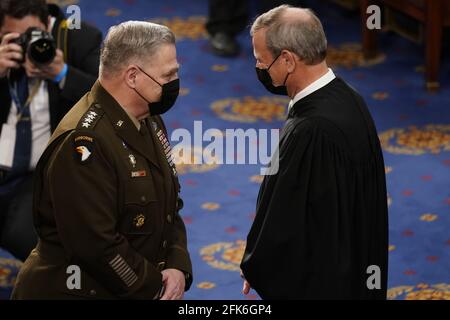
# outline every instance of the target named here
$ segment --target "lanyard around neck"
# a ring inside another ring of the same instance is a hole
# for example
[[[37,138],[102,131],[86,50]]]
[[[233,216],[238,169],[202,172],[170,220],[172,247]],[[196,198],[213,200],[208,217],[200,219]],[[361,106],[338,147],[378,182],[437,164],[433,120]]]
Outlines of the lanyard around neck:
[[[23,117],[23,114],[25,110],[29,107],[32,101],[36,95],[39,89],[42,82],[41,78],[34,84],[28,97],[24,105],[22,105],[18,96],[17,89],[17,84],[16,82],[13,86],[12,84],[9,78],[8,77],[8,82],[10,94],[16,106],[17,110],[17,120],[18,122],[24,120],[31,120],[27,117]]]

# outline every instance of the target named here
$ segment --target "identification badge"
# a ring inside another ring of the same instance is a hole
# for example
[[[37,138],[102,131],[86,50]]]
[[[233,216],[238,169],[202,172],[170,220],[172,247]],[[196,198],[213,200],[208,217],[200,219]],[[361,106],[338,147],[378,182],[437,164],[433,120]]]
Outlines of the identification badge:
[[[0,168],[11,169],[13,165],[14,152],[16,137],[16,127],[17,126],[5,123],[2,125],[2,129],[0,139]]]

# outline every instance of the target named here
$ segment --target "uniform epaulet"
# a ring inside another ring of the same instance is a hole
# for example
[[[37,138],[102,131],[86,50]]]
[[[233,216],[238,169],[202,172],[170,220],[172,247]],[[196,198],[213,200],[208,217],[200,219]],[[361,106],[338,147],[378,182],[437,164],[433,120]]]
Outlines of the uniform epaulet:
[[[94,129],[96,125],[103,115],[104,111],[99,104],[95,103],[93,103],[81,118],[77,126],[77,129],[85,130],[90,129]]]

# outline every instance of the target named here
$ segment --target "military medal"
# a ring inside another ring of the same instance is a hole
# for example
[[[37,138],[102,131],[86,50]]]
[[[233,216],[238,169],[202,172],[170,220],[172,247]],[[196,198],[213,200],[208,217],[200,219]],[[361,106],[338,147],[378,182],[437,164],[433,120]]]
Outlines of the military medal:
[[[141,170],[137,171],[133,171],[131,172],[131,176],[132,178],[139,177],[143,177],[147,176],[147,174],[146,170]]]
[[[177,176],[177,171],[174,163],[173,160],[172,150],[169,142],[164,133],[160,128],[158,131],[158,129],[155,122],[152,123],[152,124],[161,145],[164,151],[167,160],[169,165],[173,172],[174,176]]]

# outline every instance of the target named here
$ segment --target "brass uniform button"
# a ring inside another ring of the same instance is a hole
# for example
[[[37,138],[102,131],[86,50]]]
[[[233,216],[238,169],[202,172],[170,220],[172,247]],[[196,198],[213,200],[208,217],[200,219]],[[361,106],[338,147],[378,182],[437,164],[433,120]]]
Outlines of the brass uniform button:
[[[162,245],[163,249],[166,249],[167,245],[167,241],[165,240],[164,240]]]
[[[144,195],[142,196],[141,197],[141,202],[144,203],[145,203],[147,199],[146,198]]]
[[[134,223],[137,228],[139,228],[143,226],[145,222],[145,216],[142,214],[138,214],[134,219]]]
[[[95,290],[93,289],[92,290],[91,289],[89,293],[91,296],[95,296],[97,294]]]
[[[167,221],[170,225],[172,222],[172,217],[169,213],[169,215],[167,215]]]

